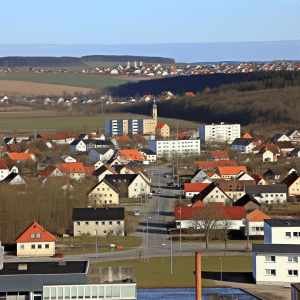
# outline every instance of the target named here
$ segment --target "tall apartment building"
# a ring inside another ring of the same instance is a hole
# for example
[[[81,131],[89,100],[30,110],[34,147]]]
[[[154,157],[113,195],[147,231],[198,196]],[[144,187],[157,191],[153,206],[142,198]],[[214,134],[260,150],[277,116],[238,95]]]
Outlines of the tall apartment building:
[[[145,134],[150,133],[155,134],[155,129],[157,125],[157,106],[154,99],[154,101],[152,109],[152,119],[129,119],[127,120],[123,119],[105,120],[105,132],[106,136],[110,137],[117,136],[124,136],[130,134]]]
[[[166,140],[148,141],[148,148],[154,152],[156,153],[157,157],[162,157],[165,155],[169,155],[167,156],[172,157],[173,153],[175,155],[183,156],[198,155],[200,154],[200,141],[201,140],[198,139],[194,140]]]
[[[230,142],[236,139],[236,138],[240,138],[241,134],[240,128],[240,124],[226,124],[222,121],[221,124],[203,125],[199,125],[199,139],[202,141],[208,141],[206,142],[212,141],[223,142],[227,141]]]

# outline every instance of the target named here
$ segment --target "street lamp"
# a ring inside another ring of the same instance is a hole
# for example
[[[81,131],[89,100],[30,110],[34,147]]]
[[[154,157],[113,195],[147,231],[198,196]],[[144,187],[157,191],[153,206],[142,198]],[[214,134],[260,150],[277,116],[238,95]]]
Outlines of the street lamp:
[[[180,254],[181,252],[181,248],[182,250],[181,245],[182,238],[181,231],[182,226],[181,223],[181,205],[180,207],[180,211],[177,212],[180,212]]]
[[[147,220],[147,261],[149,264],[149,253],[148,248],[149,250],[148,246],[149,242],[148,233],[148,220],[152,218],[150,217],[148,217]]]
[[[221,261],[221,282],[222,280],[222,258],[219,257],[219,258]]]
[[[157,195],[158,203],[158,217],[159,215],[159,203],[160,205],[159,201],[160,197],[158,193]]]
[[[143,228],[143,244],[144,258],[144,264],[145,262],[145,237],[144,232],[145,234],[145,228]]]
[[[170,229],[170,251],[171,265],[171,276],[172,274],[172,232]]]
[[[163,264],[164,262],[164,248],[165,244],[162,244],[163,248]]]

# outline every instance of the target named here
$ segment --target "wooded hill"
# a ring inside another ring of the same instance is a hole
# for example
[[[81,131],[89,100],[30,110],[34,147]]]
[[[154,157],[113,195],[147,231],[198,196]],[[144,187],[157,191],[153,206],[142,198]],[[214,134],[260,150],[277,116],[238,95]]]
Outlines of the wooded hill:
[[[154,63],[175,64],[175,60],[171,58],[156,57],[138,56],[116,55],[93,55],[91,56],[84,56],[80,58],[76,57],[23,57],[19,56],[13,57],[4,57],[0,58],[0,67],[19,67],[23,66],[34,67],[68,67],[79,66],[84,65],[85,62],[128,62],[126,61],[132,62],[136,61],[138,62],[142,61],[144,63]]]
[[[158,102],[158,116],[163,117],[169,117],[199,122],[200,123],[217,123],[221,122],[234,123],[239,123],[244,126],[251,124],[257,124],[268,125],[273,124],[294,125],[300,123],[300,72],[294,71],[286,71],[282,72],[276,72],[260,73],[255,75],[254,81],[228,84],[213,89],[207,88],[201,93],[197,93],[195,97],[176,96],[176,98]],[[123,112],[129,112],[143,114],[149,114],[152,103],[139,102],[139,103],[120,107],[119,110]]]

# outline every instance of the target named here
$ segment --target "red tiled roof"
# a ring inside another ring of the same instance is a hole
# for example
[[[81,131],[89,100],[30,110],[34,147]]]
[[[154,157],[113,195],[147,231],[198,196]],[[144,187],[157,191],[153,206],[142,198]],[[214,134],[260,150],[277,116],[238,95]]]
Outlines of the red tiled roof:
[[[51,175],[56,168],[57,167],[51,166],[53,165],[48,165],[42,172],[38,174],[38,176],[47,177]]]
[[[87,176],[92,174],[95,170],[95,166],[91,166],[93,167],[84,167],[85,173]]]
[[[22,152],[33,154],[41,154],[41,153],[40,149],[36,148],[27,148]]]
[[[195,97],[195,94],[191,92],[186,92],[185,94],[186,96],[190,96]]]
[[[246,217],[245,207],[229,206],[224,206],[226,207],[220,206],[216,206],[216,209],[219,209],[221,214],[219,215],[224,215],[224,219],[228,218],[231,220],[240,220]],[[190,220],[194,212],[201,212],[201,210],[206,209],[203,207],[199,207],[181,206],[181,220]],[[175,220],[180,220],[180,206],[175,206],[174,209],[174,216]]]
[[[158,124],[157,124],[156,128],[159,129],[163,128],[166,124],[164,123],[160,123]]]
[[[131,141],[131,139],[127,136],[116,136],[114,137],[120,141]]]
[[[23,232],[15,241],[15,243],[37,242],[51,242],[56,241],[56,237],[47,231],[34,220],[32,224],[27,227]],[[31,234],[34,234],[34,238],[31,238]],[[37,234],[40,234],[40,238],[37,238]]]
[[[187,192],[200,192],[211,183],[185,183],[184,186],[184,191]]]
[[[58,167],[62,173],[85,173],[85,169],[82,163],[78,162],[74,163],[62,163],[58,165]]]
[[[219,172],[221,176],[226,175],[237,175],[239,172],[244,171],[246,173],[247,173],[247,169],[246,166],[226,166],[224,167],[218,167],[218,172]]]
[[[195,167],[201,169],[213,170],[217,168],[217,167],[232,166],[237,166],[237,165],[236,161],[195,161]]]
[[[125,159],[136,161],[140,161],[144,160],[144,155],[143,157],[137,149],[122,149],[124,150],[119,150],[120,155],[125,157]]]
[[[7,155],[11,161],[19,161],[32,160],[29,154],[27,153],[7,153]]]
[[[229,156],[227,152],[225,151],[211,151],[209,152],[213,157],[222,158],[229,158]]]
[[[271,219],[271,217],[270,217],[259,210],[257,209],[255,209],[255,210],[248,214],[247,217],[248,221],[251,222],[261,222],[265,220],[266,219]]]
[[[252,174],[251,177],[254,178],[255,182],[255,184],[259,184],[257,183],[260,182],[262,179],[264,181],[267,186],[268,184],[264,178],[262,176],[254,174]]]

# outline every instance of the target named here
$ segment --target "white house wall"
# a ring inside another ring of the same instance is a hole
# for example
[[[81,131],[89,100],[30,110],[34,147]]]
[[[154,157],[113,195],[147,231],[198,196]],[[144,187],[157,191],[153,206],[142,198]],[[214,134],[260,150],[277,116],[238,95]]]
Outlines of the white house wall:
[[[295,244],[299,245],[300,243],[300,226],[298,227],[273,227],[269,226],[266,222],[265,227],[265,234],[264,243],[269,244]],[[291,237],[287,237],[285,233],[289,232]],[[298,234],[296,235],[298,236],[294,236],[294,233]]]

